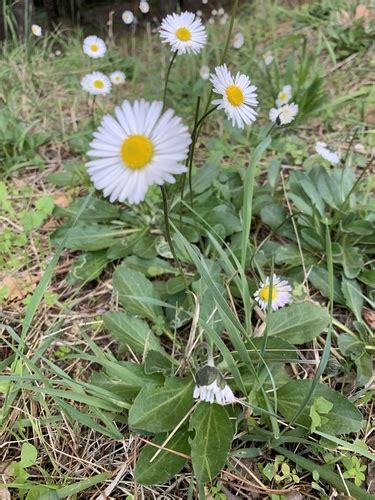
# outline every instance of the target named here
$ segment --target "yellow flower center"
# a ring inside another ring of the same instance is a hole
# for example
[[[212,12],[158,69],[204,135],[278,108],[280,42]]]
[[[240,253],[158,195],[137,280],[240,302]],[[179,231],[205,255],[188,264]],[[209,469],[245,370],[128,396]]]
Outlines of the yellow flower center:
[[[135,170],[144,168],[151,160],[153,156],[154,149],[151,140],[143,135],[134,134],[136,135],[131,135],[122,143],[121,150],[121,157],[125,165],[129,168]]]
[[[189,41],[191,38],[191,34],[190,30],[185,27],[181,27],[176,30],[176,35],[178,39],[184,42]]]
[[[227,87],[226,92],[227,97],[230,104],[234,106],[239,106],[243,104],[245,100],[243,92],[239,86],[235,85],[231,85]]]
[[[93,86],[97,89],[103,89],[104,87],[104,82],[102,80],[96,79],[95,81],[94,79]]]
[[[98,50],[99,49],[97,44],[95,43],[94,43],[90,45],[90,48],[92,52],[97,52]]]
[[[270,287],[269,285],[265,285],[259,292],[259,298],[264,301],[267,302],[268,302],[270,293]],[[277,294],[275,287],[273,287],[272,290],[272,301],[276,300]]]
[[[281,101],[285,101],[288,97],[288,93],[285,91],[283,91],[279,93],[278,98]]]

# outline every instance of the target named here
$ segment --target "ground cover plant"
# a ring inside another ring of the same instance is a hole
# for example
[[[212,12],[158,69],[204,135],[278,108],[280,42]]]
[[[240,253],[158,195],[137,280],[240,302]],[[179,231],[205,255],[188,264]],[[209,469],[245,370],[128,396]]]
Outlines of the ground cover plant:
[[[96,29],[63,26],[49,32],[37,17],[23,40],[18,37],[11,9],[4,8],[7,38],[2,42],[0,74],[1,239],[0,244],[1,357],[0,362],[1,426],[0,497],[36,499],[65,498],[333,498],[337,496],[365,499],[373,497],[373,372],[372,367],[374,316],[374,95],[372,78],[374,13],[368,4],[322,0],[294,8],[281,3],[200,3],[191,14],[177,9],[158,24],[156,3],[140,2],[135,11],[127,9],[98,21]]]

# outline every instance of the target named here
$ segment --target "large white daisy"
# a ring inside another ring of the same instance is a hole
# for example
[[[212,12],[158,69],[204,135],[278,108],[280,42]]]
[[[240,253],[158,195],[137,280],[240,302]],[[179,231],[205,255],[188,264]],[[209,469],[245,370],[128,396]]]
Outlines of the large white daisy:
[[[100,126],[94,133],[94,139],[87,154],[94,159],[86,164],[89,175],[96,188],[103,191],[105,197],[109,197],[111,202],[118,200],[122,202],[126,200],[133,205],[144,200],[148,188],[153,184],[163,185],[165,182],[174,183],[175,179],[172,175],[186,172],[187,168],[182,164],[187,156],[191,138],[187,128],[171,108],[162,113],[163,104],[159,101],[148,102],[143,99],[135,101],[132,105],[127,99],[121,105],[115,108],[116,119],[109,115],[104,115]]]
[[[171,50],[176,51],[180,54],[193,53],[198,54],[206,43],[207,39],[207,34],[200,18],[193,13],[188,12],[184,12],[180,14],[174,13],[165,17],[162,22],[160,29],[160,36],[162,39],[163,43],[169,43],[171,46]]]
[[[272,108],[269,113],[269,117],[271,121],[275,122],[279,125],[285,125],[291,123],[294,119],[298,113],[298,105],[294,103],[290,103],[285,105],[278,108]]]
[[[106,52],[106,46],[104,41],[100,38],[94,35],[85,38],[83,42],[83,52],[90,57],[95,59],[103,57]]]
[[[288,103],[290,100],[292,96],[292,89],[291,85],[284,85],[282,89],[278,94],[276,101],[276,107],[280,107]]]
[[[292,299],[290,293],[292,289],[289,284],[286,280],[281,280],[279,276],[273,275],[272,291],[272,295],[271,304],[272,310],[276,310],[282,307],[288,303]],[[259,304],[261,309],[266,310],[268,306],[268,303],[270,295],[270,279],[271,278],[267,277],[264,283],[260,283],[260,288],[256,291],[254,295],[255,299]]]
[[[213,92],[223,95],[220,99],[214,100],[213,104],[219,105],[219,109],[224,109],[225,112],[232,121],[232,124],[237,126],[242,129],[246,125],[250,124],[255,121],[257,113],[255,109],[258,104],[256,90],[256,86],[252,85],[250,80],[246,75],[238,73],[234,78],[225,64],[215,68],[215,74],[212,74],[210,80],[213,85]]]
[[[338,164],[340,160],[340,156],[338,152],[334,152],[329,149],[328,148],[326,143],[324,142],[316,142],[315,147],[316,152],[324,159],[334,165]]]
[[[91,73],[84,76],[81,81],[81,85],[84,90],[92,95],[106,95],[110,93],[111,89],[111,83],[108,77],[99,71],[95,71]]]
[[[121,85],[125,83],[126,79],[126,78],[125,74],[121,71],[117,70],[119,71],[114,71],[114,72],[110,74],[110,79],[113,85]]]

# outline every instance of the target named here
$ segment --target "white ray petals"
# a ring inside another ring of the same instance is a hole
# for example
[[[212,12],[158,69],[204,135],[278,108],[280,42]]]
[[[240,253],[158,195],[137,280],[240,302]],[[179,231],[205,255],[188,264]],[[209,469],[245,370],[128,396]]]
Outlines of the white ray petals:
[[[143,99],[134,102],[124,101],[121,106],[115,107],[115,118],[109,115],[104,115],[101,124],[94,133],[87,156],[93,158],[86,163],[89,175],[96,188],[101,190],[112,202],[117,200],[121,202],[126,201],[132,204],[137,204],[144,200],[149,187],[153,184],[161,185],[166,182],[175,183],[174,175],[186,172],[187,168],[183,163],[187,157],[191,138],[187,128],[171,109],[163,113],[161,101],[147,102]]]

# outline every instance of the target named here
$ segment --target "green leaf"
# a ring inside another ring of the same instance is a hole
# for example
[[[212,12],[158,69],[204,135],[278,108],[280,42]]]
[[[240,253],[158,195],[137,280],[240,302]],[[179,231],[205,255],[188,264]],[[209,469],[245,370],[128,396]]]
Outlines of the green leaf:
[[[318,267],[314,266],[311,271],[309,275],[309,280],[315,288],[321,292],[324,297],[329,298],[328,275],[326,268],[322,267]],[[341,291],[340,283],[337,277],[335,276],[333,277],[334,291],[334,302],[345,305],[345,299]]]
[[[294,304],[274,312],[269,319],[269,336],[275,335],[291,344],[303,344],[313,339],[317,336],[322,333],[329,323],[329,315],[326,309],[312,303],[304,302],[306,303]]]
[[[167,432],[173,429],[186,415],[190,409],[193,403],[193,379],[187,379],[167,378],[163,387],[148,386],[143,388],[136,398],[129,412],[129,426],[134,430],[155,433]]]
[[[100,224],[79,224],[79,225],[72,227],[66,225],[59,228],[53,233],[52,238],[55,245],[59,245],[66,237],[64,244],[65,248],[78,249],[78,250],[95,251],[107,248],[114,244],[122,234],[115,226]]]
[[[136,353],[143,353],[149,350],[154,350],[164,352],[164,350],[160,345],[159,341],[145,321],[135,317],[125,312],[117,312],[111,311],[103,314],[103,321],[106,328],[112,335],[116,339],[127,349],[129,348]]]
[[[144,365],[144,369],[146,374],[159,373],[170,374],[172,366],[171,363],[171,358],[166,355],[158,351],[151,350],[147,353]]]
[[[373,375],[372,359],[369,353],[365,352],[355,359],[355,364],[357,368],[357,382],[359,386],[363,386],[367,384]]]
[[[21,453],[21,458],[20,462],[23,468],[29,467],[35,464],[37,459],[37,449],[30,443],[26,443],[28,442],[22,444]]]
[[[347,307],[351,309],[355,316],[358,322],[362,320],[362,315],[363,301],[362,290],[360,286],[356,280],[350,280],[344,277],[343,276],[341,287],[344,296],[346,300]]]
[[[142,485],[150,485],[163,484],[174,477],[184,466],[187,459],[169,451],[161,451],[151,463],[150,461],[158,450],[156,446],[146,445],[142,450],[138,458],[135,469],[135,480]],[[190,449],[188,438],[188,425],[179,430],[168,442],[166,446],[167,450],[172,450],[189,455]],[[168,434],[163,434],[155,437],[152,441],[153,444],[162,445]]]
[[[320,431],[335,435],[353,432],[357,432],[361,429],[362,416],[358,409],[346,398],[338,392],[333,390],[327,386],[319,383],[316,387],[314,394],[315,398],[321,397],[333,404],[329,417],[325,423],[321,426]],[[298,409],[299,409],[311,387],[313,380],[292,380],[280,388],[277,393],[279,411],[287,420],[292,419]],[[310,410],[312,405],[311,401],[302,411],[297,420],[298,423],[308,429],[310,428]]]
[[[341,352],[345,356],[350,356],[352,360],[356,358],[360,355],[365,351],[365,344],[359,339],[353,335],[346,333],[340,333],[338,337],[338,346]]]
[[[221,470],[225,463],[229,452],[233,436],[233,429],[227,411],[223,406],[216,404],[200,403],[194,412],[190,420],[189,430],[195,431],[194,438],[190,440],[192,462],[195,476],[198,482],[201,483],[212,481],[216,474]]]
[[[345,276],[350,279],[354,279],[360,273],[364,266],[363,256],[359,252],[358,248],[354,247],[350,243],[343,245],[343,252],[342,263],[344,270]]]
[[[75,261],[70,269],[66,279],[67,283],[71,285],[79,285],[93,280],[100,276],[101,273],[109,262],[109,260],[106,255],[106,250],[102,250],[102,251],[86,253],[79,256]]]
[[[331,402],[322,397],[319,397],[314,399],[310,409],[311,427],[311,431],[315,433],[315,430],[327,421],[327,417],[322,417],[322,414],[326,414],[330,412],[333,406]]]
[[[125,259],[124,263],[127,267],[140,272],[150,277],[154,277],[166,274],[177,274],[180,272],[178,270],[166,261],[157,257],[150,259],[144,259],[139,257],[135,255],[133,255]]]
[[[152,303],[146,299],[155,299],[160,301],[160,298],[152,283],[141,273],[120,265],[113,274],[113,287],[118,293],[118,299],[120,303],[129,313],[138,315],[148,319],[154,323],[158,317],[162,317],[163,313],[161,307]]]

